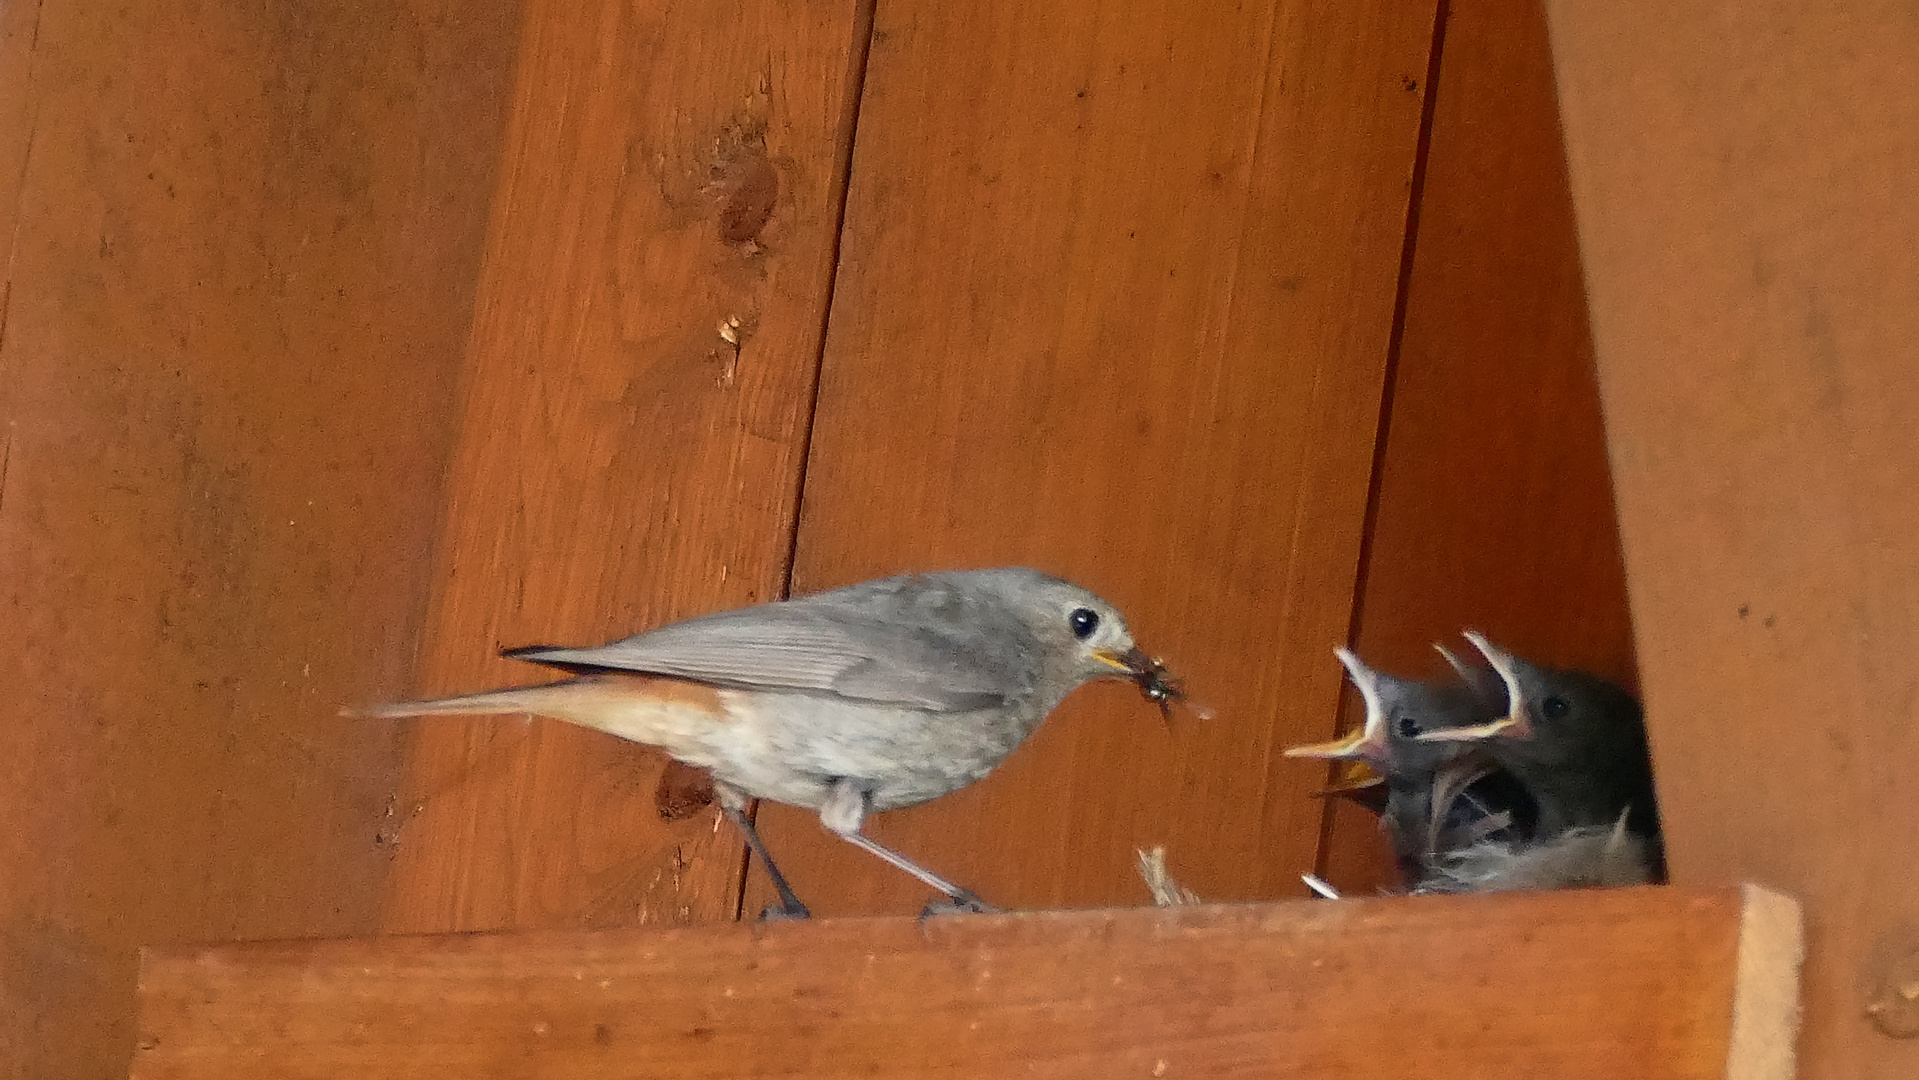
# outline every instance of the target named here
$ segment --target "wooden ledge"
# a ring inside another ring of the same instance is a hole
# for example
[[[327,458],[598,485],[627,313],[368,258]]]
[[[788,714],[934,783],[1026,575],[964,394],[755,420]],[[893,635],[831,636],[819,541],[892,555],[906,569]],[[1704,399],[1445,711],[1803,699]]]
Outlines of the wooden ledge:
[[[1433,897],[901,919],[289,942],[146,950],[140,983],[141,1035],[133,1077],[669,1077],[680,1080],[813,1076],[950,1077],[1316,1077],[1784,1078],[1791,1075],[1801,931],[1797,903],[1759,888],[1706,891],[1659,888],[1487,897]]]

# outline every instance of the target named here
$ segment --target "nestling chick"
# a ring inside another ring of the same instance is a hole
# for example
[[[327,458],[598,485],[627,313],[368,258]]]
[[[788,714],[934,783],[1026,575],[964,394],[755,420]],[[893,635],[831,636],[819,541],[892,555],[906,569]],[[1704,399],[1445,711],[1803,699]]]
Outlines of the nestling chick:
[[[1456,745],[1420,741],[1422,733],[1480,726],[1505,712],[1504,692],[1490,700],[1466,684],[1439,684],[1401,678],[1372,669],[1349,650],[1340,647],[1335,653],[1364,700],[1366,712],[1363,727],[1339,740],[1286,749],[1286,756],[1363,761],[1379,774],[1385,793],[1380,815],[1404,874],[1411,878],[1422,872],[1434,852],[1482,837],[1485,823],[1503,812],[1507,817],[1497,828],[1531,816],[1522,792],[1508,781],[1503,787],[1491,768],[1480,769],[1435,809],[1434,782],[1443,766],[1460,758],[1484,756]],[[1464,786],[1483,784],[1472,798],[1464,798]]]
[[[1425,742],[1475,745],[1525,785],[1539,807],[1535,839],[1550,840],[1577,828],[1609,828],[1622,820],[1628,832],[1645,843],[1655,876],[1664,876],[1651,763],[1641,709],[1631,696],[1615,684],[1588,673],[1540,667],[1488,642],[1482,635],[1468,631],[1467,638],[1483,654],[1507,687],[1509,707],[1505,716],[1485,724],[1423,733],[1419,738]]]

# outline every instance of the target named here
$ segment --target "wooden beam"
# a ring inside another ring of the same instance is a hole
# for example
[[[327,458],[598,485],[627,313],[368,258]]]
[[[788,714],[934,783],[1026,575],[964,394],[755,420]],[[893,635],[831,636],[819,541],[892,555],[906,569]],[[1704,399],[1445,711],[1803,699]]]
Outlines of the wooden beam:
[[[1919,911],[1915,706],[1919,653],[1919,223],[1919,8],[1886,0],[1846,4],[1673,2],[1555,3],[1548,6],[1653,746],[1674,880],[1693,884],[1755,879],[1790,889],[1805,901],[1810,932],[1803,1069],[1810,1078],[1919,1076],[1909,993],[1919,992]]]
[[[886,1],[878,8],[796,560],[796,588],[819,588],[904,569],[1026,563],[1071,577],[1116,601],[1147,648],[1166,656],[1218,718],[1165,723],[1126,686],[1082,690],[994,777],[926,808],[879,816],[874,833],[999,903],[1036,907],[1143,901],[1133,848],[1165,843],[1175,873],[1208,898],[1298,895],[1321,834],[1315,771],[1277,756],[1283,744],[1326,736],[1341,679],[1330,650],[1347,636],[1434,14],[1430,0],[1205,7],[1174,0],[1046,4]],[[769,808],[767,837],[803,896],[824,913],[915,912],[927,897],[917,883],[826,835],[807,815]]]
[[[918,920],[895,918],[584,933],[554,932],[247,945],[148,951],[142,971],[142,1036],[133,1080],[254,1078],[543,1076],[736,1080],[791,1076],[1314,1077],[1324,1080],[1397,1076],[1784,1080],[1789,1076],[1799,925],[1790,899],[1752,888],[1701,892],[1654,890],[1057,912]]]
[[[518,0],[357,0],[349,4],[271,5],[158,0],[111,7],[79,0],[0,0],[0,611],[0,744],[0,1076],[119,1076],[132,1050],[136,945],[215,938],[372,933],[379,926],[401,742],[396,732],[343,723],[338,706],[403,681],[428,594],[434,532],[511,74]]]
[[[866,16],[859,0],[800,5],[765,0],[641,5],[624,0],[529,0],[513,107],[469,352],[465,402],[437,559],[436,591],[415,692],[453,692],[542,679],[536,668],[492,658],[497,647],[541,642],[597,643],[691,615],[780,597],[783,591],[834,251]],[[547,926],[602,926],[733,917],[741,862],[739,839],[710,815],[664,824],[654,802],[663,759],[629,743],[555,722],[493,718],[414,721],[388,927],[408,931]]]

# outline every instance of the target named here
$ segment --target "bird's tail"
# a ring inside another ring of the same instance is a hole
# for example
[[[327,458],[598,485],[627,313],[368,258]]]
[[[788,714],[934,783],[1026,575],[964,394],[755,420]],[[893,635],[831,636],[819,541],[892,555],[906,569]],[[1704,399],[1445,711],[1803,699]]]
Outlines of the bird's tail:
[[[562,712],[580,696],[574,679],[555,683],[509,688],[488,692],[433,699],[343,708],[340,715],[357,718],[384,719],[434,715],[535,714],[566,718]]]
[[[365,718],[392,718],[435,715],[530,714],[562,720],[668,750],[677,755],[696,752],[716,723],[728,715],[720,692],[713,687],[670,678],[627,673],[601,672],[542,685],[524,686],[461,696],[343,709],[342,715]]]

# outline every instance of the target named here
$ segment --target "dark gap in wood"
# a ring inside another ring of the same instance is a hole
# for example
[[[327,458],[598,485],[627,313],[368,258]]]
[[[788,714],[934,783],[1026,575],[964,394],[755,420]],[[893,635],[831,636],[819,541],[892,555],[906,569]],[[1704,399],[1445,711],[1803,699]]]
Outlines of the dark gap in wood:
[[[9,302],[22,218],[19,210],[24,203],[28,176],[30,172],[33,150],[37,137],[40,106],[40,95],[36,92],[33,73],[37,65],[37,47],[44,6],[42,0],[35,0],[32,29],[27,49],[27,71],[23,92],[27,98],[26,114],[27,136],[15,182],[12,232],[8,240],[5,288],[7,302]],[[0,307],[0,342],[4,341],[5,309]]]
[[[34,145],[38,134],[39,96],[35,89],[33,77],[43,8],[43,3],[35,2],[32,31],[27,50],[27,71],[23,92],[27,97],[27,136],[14,186],[13,226],[9,237],[4,280],[0,280],[0,350],[4,346],[11,305],[11,288],[14,277],[22,219],[20,211],[24,202]],[[0,364],[4,364],[4,357],[0,357]]]
[[[851,166],[856,141],[877,0],[860,0],[855,26],[850,89],[835,165],[839,186],[831,253],[832,268],[827,279],[826,294],[821,309],[811,399],[805,414],[805,434],[791,504],[787,542],[787,559],[781,595],[790,597],[808,474],[813,450],[813,442],[827,340],[840,270],[840,254],[851,184]]]
[[[1406,220],[1392,320],[1383,375],[1373,459],[1362,531],[1346,643],[1350,648],[1358,643],[1381,496],[1381,482],[1389,440],[1391,418],[1414,264],[1422,200],[1435,113],[1445,34],[1450,12],[1450,0],[1437,1],[1406,213]],[[1327,869],[1337,810],[1334,798],[1324,798],[1314,873],[1323,875]],[[1352,686],[1342,675],[1331,734],[1336,734],[1340,717],[1345,716]]]
[[[855,22],[849,90],[834,166],[839,185],[831,251],[831,267],[821,308],[810,400],[804,416],[803,446],[792,494],[781,597],[791,596],[808,470],[813,450],[813,438],[829,328],[840,268],[840,252],[850,191],[851,167],[860,114],[877,0],[860,0]],[[752,858],[749,846],[741,844],[741,868],[735,900],[735,921],[743,921]],[[748,815],[757,821],[758,801],[748,808]]]

